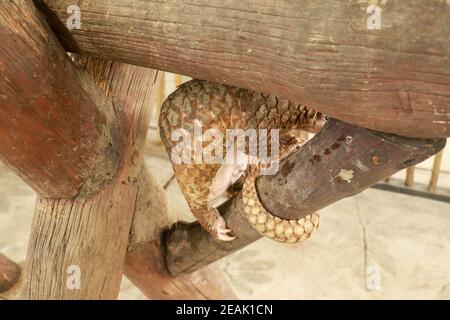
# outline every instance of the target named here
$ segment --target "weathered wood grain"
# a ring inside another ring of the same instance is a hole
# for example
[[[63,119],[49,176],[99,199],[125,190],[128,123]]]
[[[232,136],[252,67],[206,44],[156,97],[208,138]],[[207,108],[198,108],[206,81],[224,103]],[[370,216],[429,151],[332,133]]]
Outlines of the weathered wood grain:
[[[26,275],[23,295],[29,299],[115,299],[119,291],[129,234],[136,198],[139,174],[143,159],[143,151],[150,115],[149,101],[155,74],[154,70],[101,60],[80,58],[75,61],[93,75],[97,83],[120,109],[121,144],[122,156],[118,173],[108,185],[88,199],[49,199],[39,198],[33,221],[27,256]],[[75,289],[67,286],[67,281],[72,274],[68,274],[70,266],[76,266],[81,272],[80,289]]]
[[[420,162],[436,153],[445,146],[446,139],[422,139],[408,138],[374,131],[345,123],[332,119],[323,127],[321,131],[300,149],[283,160],[277,174],[272,176],[261,176],[256,184],[260,200],[268,211],[287,219],[299,219],[341,199],[358,193],[379,181],[406,167]],[[219,208],[228,226],[238,238],[230,242],[215,242],[198,223],[179,223],[173,226],[166,236],[165,243],[167,250],[166,261],[170,272],[175,275],[195,271],[247,245],[261,237],[244,217],[241,193],[239,193]]]
[[[257,181],[257,188],[260,199],[265,207],[287,219],[294,218],[316,211],[341,199],[358,193],[366,189],[375,183],[405,168],[421,162],[433,155],[443,148],[446,143],[446,139],[424,139],[410,138],[374,131],[332,120],[312,139],[303,147],[301,152],[291,155],[283,162],[277,175],[260,177]]]
[[[12,1],[0,3],[0,21],[9,23],[0,25],[2,34],[7,36],[1,46],[2,93],[4,113],[3,124],[12,124],[4,128],[16,139],[26,139],[18,146],[12,142],[2,146],[2,152],[9,160],[9,165],[40,193],[36,207],[28,249],[23,285],[22,297],[29,299],[115,299],[119,291],[130,230],[132,237],[133,249],[128,252],[127,273],[148,296],[154,298],[190,299],[233,298],[232,290],[220,279],[218,270],[207,268],[193,275],[174,278],[164,269],[163,248],[141,251],[142,246],[152,245],[151,240],[158,239],[169,221],[163,205],[158,203],[158,188],[141,190],[139,199],[149,199],[156,204],[155,220],[147,232],[147,221],[154,212],[146,211],[142,219],[135,220],[135,227],[130,227],[136,204],[141,206],[137,196],[145,139],[151,111],[150,97],[156,74],[154,70],[106,60],[75,56],[73,64],[51,33],[43,24],[30,1]],[[113,160],[118,171],[107,174],[99,161],[83,162],[78,166],[73,158],[79,151],[87,160],[90,151],[96,158]],[[12,263],[0,257],[0,270],[5,279],[0,279],[1,290],[14,281]],[[100,147],[95,130],[98,126],[100,133],[106,132],[114,137],[116,155]],[[79,194],[79,186],[93,178],[100,179],[96,189],[92,188],[89,193]],[[80,272],[79,289],[75,280],[77,268]],[[152,273],[144,272],[156,265],[162,266]],[[69,147],[58,145],[67,139],[71,142]],[[90,143],[90,149],[82,149],[79,145]],[[13,53],[25,59],[13,60]],[[26,105],[27,99],[32,101],[32,108]],[[78,178],[74,183],[70,177]],[[22,117],[16,120],[15,114]],[[31,148],[25,142],[32,143]]]
[[[54,198],[69,198],[77,195],[88,196],[96,191],[114,176],[119,162],[119,131],[117,113],[113,105],[96,86],[93,80],[77,70],[48,27],[42,24],[43,20],[31,1],[0,1],[0,159],[16,172],[36,191],[43,197]]]
[[[37,0],[66,49],[191,76],[274,94],[312,107],[321,112],[350,123],[381,131],[416,137],[439,137],[450,136],[450,30],[450,1],[437,0],[379,1],[381,9],[381,30],[367,30],[368,6],[374,1],[308,0],[283,1],[217,0],[164,0],[160,1],[140,0],[121,1],[115,0],[78,1],[81,11],[81,29],[68,31],[63,25],[69,16],[66,12],[68,6],[75,3],[71,0]]]
[[[154,70],[97,59],[79,58],[74,61],[93,75],[97,83],[120,109],[122,114],[119,119],[122,128],[121,143],[122,156],[118,173],[108,185],[88,199],[38,199],[27,254],[26,277],[24,287],[24,297],[30,299],[115,299],[119,291],[129,234],[136,198],[139,174],[143,159],[143,151],[150,115],[149,101],[155,74]],[[74,289],[66,285],[69,277],[70,266],[76,266],[81,272],[80,289]]]

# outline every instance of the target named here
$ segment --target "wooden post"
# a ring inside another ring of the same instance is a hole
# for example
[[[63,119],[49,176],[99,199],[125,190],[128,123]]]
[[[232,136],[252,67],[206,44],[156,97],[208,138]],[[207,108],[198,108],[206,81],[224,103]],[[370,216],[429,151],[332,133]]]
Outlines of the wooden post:
[[[102,86],[109,97],[113,98],[122,115],[118,119],[123,129],[122,144],[122,157],[119,170],[110,183],[88,199],[47,199],[40,197],[36,207],[27,256],[26,277],[24,292],[24,297],[30,299],[116,299],[120,287],[126,250],[136,197],[144,144],[150,116],[149,102],[151,89],[155,74],[153,70],[99,60],[83,60],[78,63],[93,74],[98,84]]]
[[[312,0],[278,1],[253,1],[229,0],[224,7],[222,0],[199,0],[194,3],[181,0],[163,0],[159,1],[133,0],[131,6],[128,1],[114,0],[76,1],[81,10],[81,28],[68,32],[64,25],[69,16],[66,12],[68,6],[74,4],[74,0],[40,0],[41,6],[56,33],[67,50],[155,68],[196,78],[219,82],[273,94],[310,106],[323,113],[349,123],[381,131],[416,137],[450,137],[450,75],[444,70],[450,70],[450,27],[450,4],[446,0],[384,1],[378,4],[381,10],[381,29],[370,30],[367,25],[369,1]]]
[[[165,191],[144,167],[142,171],[139,183],[136,205],[125,264],[125,274],[149,299],[236,299],[235,295],[221,272],[216,267],[208,266],[191,274],[174,277],[168,272],[165,262],[165,249],[161,241],[163,233],[174,223],[178,220],[177,215],[169,210]]]
[[[154,110],[156,118],[159,118],[159,115],[161,107],[166,97],[165,94],[165,85],[166,79],[165,72],[159,72],[157,91],[157,98],[155,99],[156,103]],[[162,142],[160,138],[159,139],[160,133],[160,131],[158,126],[157,125],[156,134],[156,139],[153,141],[157,144],[162,147]]]
[[[0,1],[0,158],[37,192],[43,197],[52,198],[69,198],[77,196],[88,197],[97,191],[115,175],[120,161],[120,129],[115,107],[104,95],[87,75],[75,68],[60,45],[43,22],[31,1]]]
[[[407,168],[406,171],[405,186],[409,187],[413,187],[414,181],[414,173],[415,167],[413,166],[411,166]]]
[[[279,172],[273,176],[261,176],[257,181],[258,195],[265,208],[281,217],[291,219],[299,219],[339,200],[360,192],[386,177],[404,168],[423,161],[445,147],[446,139],[420,139],[408,138],[377,132],[337,121],[332,119],[325,125],[321,131],[299,150],[282,161]],[[238,194],[219,208],[229,226],[238,238],[230,242],[219,242],[212,240],[208,233],[204,231],[198,223],[179,223],[173,226],[166,236],[165,245],[167,249],[167,266],[173,275],[193,272],[245,246],[261,237],[251,226],[243,215],[241,193]]]
[[[438,177],[439,177],[440,169],[441,164],[443,155],[443,150],[437,154],[434,158],[432,172],[429,184],[427,188],[427,190],[431,192],[435,192],[437,187]]]
[[[0,125],[2,141],[0,154],[39,194],[29,242],[24,277],[23,297],[29,299],[114,299],[118,294],[133,213],[149,115],[148,103],[155,74],[154,70],[100,60],[79,59],[79,63],[87,72],[75,66],[43,22],[31,1],[2,1],[0,8],[0,31],[2,38],[0,45],[0,67],[4,76],[0,81],[2,119]]]

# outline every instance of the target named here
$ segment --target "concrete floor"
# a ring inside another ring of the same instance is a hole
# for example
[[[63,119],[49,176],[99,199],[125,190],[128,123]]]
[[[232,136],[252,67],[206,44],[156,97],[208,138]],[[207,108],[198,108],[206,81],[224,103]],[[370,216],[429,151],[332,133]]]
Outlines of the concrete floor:
[[[215,263],[224,271],[239,298],[246,299],[342,299],[347,298],[370,299],[450,299],[450,204],[379,190],[369,189],[356,196],[343,200],[321,211],[321,226],[306,243],[300,246],[285,245],[263,239]],[[35,197],[34,192],[10,171],[0,163],[0,251],[17,261],[24,261]],[[157,175],[158,180],[163,186],[171,177],[171,167],[166,158],[147,155],[146,162]],[[174,180],[168,187],[174,209],[182,212],[186,220],[194,220]],[[142,295],[128,280],[123,280],[120,299],[144,299]]]

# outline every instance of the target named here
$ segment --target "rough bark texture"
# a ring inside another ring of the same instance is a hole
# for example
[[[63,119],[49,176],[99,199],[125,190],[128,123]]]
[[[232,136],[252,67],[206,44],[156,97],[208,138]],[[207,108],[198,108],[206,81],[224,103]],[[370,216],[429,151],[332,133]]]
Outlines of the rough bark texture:
[[[441,150],[445,145],[446,139],[417,139],[382,133],[347,124],[337,121],[330,121],[316,136],[303,147],[301,152],[291,155],[283,162],[277,175],[265,176],[257,180],[257,188],[262,204],[271,211],[286,219],[297,218],[318,210],[343,198],[353,195],[362,191],[379,181],[406,167],[419,163]]]
[[[208,266],[191,274],[174,277],[168,272],[165,262],[165,249],[161,240],[163,232],[176,222],[178,217],[169,207],[165,191],[156,181],[144,166],[139,183],[138,193],[128,249],[125,265],[125,274],[149,299],[236,299],[234,294],[220,270],[212,266]]]
[[[366,30],[367,4],[363,1],[342,2],[337,0],[278,2],[229,1],[225,7],[218,1],[200,0],[194,3],[179,0],[155,2],[141,0],[81,2],[82,28],[69,33],[60,22],[67,20],[66,8],[74,3],[70,0],[44,0],[49,8],[41,6],[65,47],[70,50],[152,67],[274,94],[312,106],[322,112],[358,125],[409,136],[441,137],[450,135],[450,60],[449,2],[436,0],[390,1],[383,5],[382,30]],[[132,217],[137,199],[142,161],[142,151],[151,110],[144,105],[149,101],[153,70],[99,60],[79,59],[78,63],[87,69],[106,93],[107,99],[88,75],[75,67],[39,17],[30,0],[1,1],[0,8],[0,156],[40,194],[33,223],[25,272],[24,297],[31,299],[114,299],[118,293]],[[308,146],[285,160],[278,176],[258,179],[258,191],[268,210],[290,217],[297,217],[358,192],[395,171],[425,159],[443,147],[444,141],[400,138],[332,121]],[[232,293],[218,283],[210,287],[215,273],[204,270],[189,276],[169,277],[164,268],[165,261],[172,275],[195,271],[259,238],[240,213],[241,203],[239,195],[220,208],[229,225],[239,237],[231,243],[216,243],[196,224],[177,224],[161,244],[160,230],[174,221],[162,216],[160,222],[151,224],[155,229],[146,234],[133,227],[127,262],[127,274],[150,297],[216,297],[232,297]],[[81,272],[80,289],[70,289],[67,285],[69,266],[78,266]],[[144,207],[151,197],[138,201]],[[269,194],[280,194],[275,202]],[[161,248],[167,247],[166,259]]]
[[[41,0],[42,8],[65,47],[70,50],[141,65],[273,94],[307,105],[334,118],[376,130],[417,137],[439,137],[450,136],[450,29],[447,24],[450,19],[450,1],[435,0],[381,1],[381,30],[367,29],[368,7],[374,1],[308,0],[284,1],[200,0],[194,1],[174,0],[166,1],[132,0],[128,1],[112,0],[78,1],[81,11],[81,29],[69,31],[63,25],[70,15],[65,11],[74,0]]]
[[[267,210],[281,217],[289,219],[297,219],[339,200],[360,192],[384,178],[406,167],[420,162],[441,150],[445,145],[446,139],[423,139],[407,138],[373,131],[331,119],[318,134],[299,150],[282,161],[279,172],[273,176],[262,176],[257,181],[257,188],[261,201]],[[230,242],[216,242],[196,223],[187,224],[179,223],[172,227],[165,239],[167,251],[166,259],[169,270],[173,275],[195,271],[247,245],[261,237],[251,226],[242,214],[243,210],[241,192],[219,208],[227,223],[238,238]]]
[[[114,176],[119,163],[119,129],[114,105],[104,95],[87,75],[77,70],[48,27],[43,24],[39,14],[31,1],[0,1],[0,159],[16,172],[36,191],[43,197],[54,198],[69,198],[77,195],[88,196],[96,191]]]
[[[154,248],[154,242],[160,238],[163,229],[175,221],[164,215],[169,214],[161,197],[164,191],[146,180],[137,200],[143,150],[151,110],[149,106],[151,89],[156,76],[153,70],[110,61],[76,56],[74,65],[34,9],[31,1],[13,1],[0,3],[0,31],[3,36],[0,46],[0,68],[4,77],[0,80],[1,98],[0,125],[2,144],[0,154],[40,195],[37,203],[28,250],[22,296],[29,299],[116,299],[120,285],[131,223],[136,203],[139,208],[133,229],[126,273],[151,298],[217,299],[234,298],[233,293],[214,268],[206,268],[196,274],[174,278],[165,270],[162,247]],[[0,289],[7,289],[14,279],[12,263],[0,255],[0,269],[4,277],[0,281]],[[76,276],[71,269],[72,265],[78,267],[80,272],[80,288],[69,286]],[[143,213],[142,208],[146,206],[145,199],[156,205]],[[154,209],[156,220],[150,219]]]
[[[149,100],[155,72],[149,69],[100,60],[80,58],[75,60],[93,75],[97,83],[114,102],[120,114],[117,119],[120,128],[122,157],[118,172],[111,182],[99,192],[87,199],[62,199],[56,200],[39,198],[34,217],[27,256],[26,275],[23,294],[27,299],[116,299],[119,290],[128,239],[136,198],[143,151],[150,115]],[[78,266],[81,273],[80,289],[72,289],[67,286],[67,281],[72,274],[68,274],[70,266]]]
[[[21,270],[19,266],[9,259],[4,255],[0,253],[0,294],[10,289],[18,283],[21,274]]]

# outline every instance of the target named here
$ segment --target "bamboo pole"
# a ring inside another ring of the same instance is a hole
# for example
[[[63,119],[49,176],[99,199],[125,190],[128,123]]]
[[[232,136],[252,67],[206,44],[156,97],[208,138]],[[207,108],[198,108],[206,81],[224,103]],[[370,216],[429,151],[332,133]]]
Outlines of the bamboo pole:
[[[437,154],[434,158],[432,172],[430,180],[428,185],[427,190],[431,192],[435,192],[436,190],[439,176],[440,170],[443,154],[443,150]]]
[[[413,166],[411,166],[407,168],[406,171],[405,186],[409,187],[413,187],[414,181],[414,173],[415,167]]]

